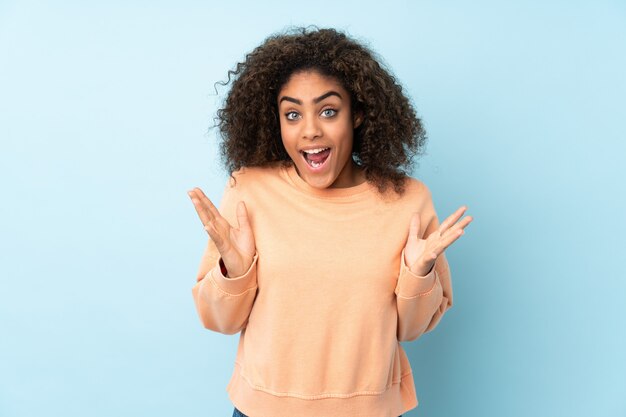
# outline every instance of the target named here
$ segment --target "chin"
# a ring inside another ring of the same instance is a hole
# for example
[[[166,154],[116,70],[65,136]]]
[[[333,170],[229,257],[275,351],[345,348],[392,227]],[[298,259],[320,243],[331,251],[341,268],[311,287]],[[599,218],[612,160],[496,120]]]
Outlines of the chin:
[[[319,179],[307,177],[305,180],[310,186],[316,188],[321,189],[325,189],[331,187],[335,180]]]
[[[335,182],[337,178],[330,178],[326,177],[322,178],[317,178],[309,176],[304,180],[310,185],[310,186],[321,190],[324,189],[331,188]]]
[[[332,183],[317,184],[313,184],[309,183],[309,185],[311,185],[313,187],[321,190],[330,188],[332,185]]]

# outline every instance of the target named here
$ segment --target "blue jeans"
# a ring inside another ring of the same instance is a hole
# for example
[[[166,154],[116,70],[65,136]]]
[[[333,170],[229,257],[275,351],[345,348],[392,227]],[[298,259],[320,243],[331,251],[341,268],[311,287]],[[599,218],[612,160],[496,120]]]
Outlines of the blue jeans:
[[[233,413],[232,417],[248,417],[240,411],[235,407]],[[401,417],[402,417],[402,415],[398,416]]]

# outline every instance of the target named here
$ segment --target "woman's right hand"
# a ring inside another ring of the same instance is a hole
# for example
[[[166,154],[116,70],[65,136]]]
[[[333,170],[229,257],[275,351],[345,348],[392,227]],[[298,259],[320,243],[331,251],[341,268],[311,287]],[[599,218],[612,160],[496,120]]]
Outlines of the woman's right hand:
[[[200,219],[211,239],[215,244],[226,268],[228,277],[235,277],[243,275],[251,267],[256,251],[255,242],[246,207],[244,201],[238,201],[237,210],[238,229],[233,228],[226,219],[222,217],[218,210],[200,188],[196,187],[188,192]]]

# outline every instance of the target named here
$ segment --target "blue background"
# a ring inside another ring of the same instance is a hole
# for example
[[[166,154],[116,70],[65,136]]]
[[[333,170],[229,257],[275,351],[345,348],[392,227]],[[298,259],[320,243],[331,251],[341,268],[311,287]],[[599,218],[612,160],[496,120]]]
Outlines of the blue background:
[[[429,133],[428,149],[413,174],[430,186],[440,218],[464,203],[475,218],[464,236],[447,251],[453,275],[454,305],[435,331],[413,342],[403,342],[413,366],[420,405],[405,416],[626,416],[626,359],[624,257],[624,184],[626,68],[626,4],[622,1],[489,2],[485,1],[379,2],[133,2],[48,2],[0,1],[0,268],[0,416],[230,416],[233,410],[225,389],[232,371],[238,337],[205,331],[195,313],[191,292],[207,238],[185,191],[198,185],[218,203],[226,176],[217,159],[216,132],[207,130],[226,90],[216,96],[212,85],[268,35],[291,25],[313,24],[343,29],[375,50],[407,89]]]

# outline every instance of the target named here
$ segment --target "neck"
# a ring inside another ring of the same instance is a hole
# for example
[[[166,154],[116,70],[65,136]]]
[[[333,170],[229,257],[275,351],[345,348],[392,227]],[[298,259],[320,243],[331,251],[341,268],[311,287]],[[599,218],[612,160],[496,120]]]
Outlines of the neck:
[[[328,188],[347,188],[351,187],[356,186],[362,183],[366,180],[365,176],[365,172],[363,168],[359,166],[352,160],[350,160],[349,170],[343,173],[343,178],[339,178]]]

